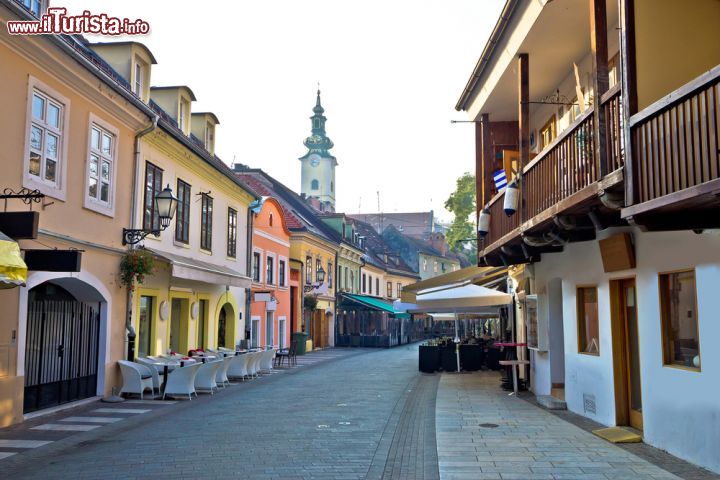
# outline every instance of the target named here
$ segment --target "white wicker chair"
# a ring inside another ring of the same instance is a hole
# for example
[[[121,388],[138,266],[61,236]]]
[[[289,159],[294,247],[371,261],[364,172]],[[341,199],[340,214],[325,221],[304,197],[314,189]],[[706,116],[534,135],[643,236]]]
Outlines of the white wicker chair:
[[[257,366],[258,362],[261,352],[251,352],[244,355],[248,357],[247,362],[247,374],[251,379],[257,376],[258,372]]]
[[[163,395],[163,400],[166,396],[183,395],[187,395],[191,400],[193,392],[197,397],[197,393],[194,386],[194,381],[198,371],[202,364],[194,364],[175,368],[168,376],[168,377]]]
[[[231,361],[228,368],[227,374],[228,378],[238,378],[244,380],[249,374],[248,370],[248,366],[249,354],[244,354],[231,357]]]
[[[255,352],[255,356],[253,360],[253,370],[256,377],[260,376],[261,372],[261,367],[264,351],[259,351],[261,352]]]
[[[156,364],[158,363],[154,361],[147,358],[137,358],[136,363],[146,367],[150,372],[152,376],[154,390],[160,391],[161,383],[159,371],[163,367]]]
[[[218,360],[209,362],[200,364],[194,382],[195,390],[207,391],[211,394],[213,394],[214,390],[218,388],[218,384],[216,382],[216,377],[218,369],[223,365],[223,360]]]
[[[222,362],[216,373],[216,382],[219,387],[225,388],[226,385],[231,385],[228,376],[228,370],[231,364],[233,357],[225,357],[218,360]]]
[[[262,356],[260,362],[260,371],[267,373],[271,373],[273,369],[273,362],[275,355],[276,349],[270,348],[262,353]]]
[[[151,371],[143,365],[124,360],[118,360],[123,379],[123,385],[119,393],[135,393],[140,395],[140,399],[143,399],[143,392],[147,389],[153,390],[153,376]]]

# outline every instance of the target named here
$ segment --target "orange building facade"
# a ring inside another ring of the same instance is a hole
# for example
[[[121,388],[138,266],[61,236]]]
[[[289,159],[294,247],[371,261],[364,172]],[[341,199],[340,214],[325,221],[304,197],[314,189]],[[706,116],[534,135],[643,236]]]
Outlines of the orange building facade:
[[[252,204],[251,208],[254,212],[253,219],[252,262],[251,316],[248,324],[250,347],[261,347],[272,346],[276,348],[287,348],[290,344],[291,321],[290,268],[290,232],[287,227],[281,205],[272,197],[263,197],[263,199]]]

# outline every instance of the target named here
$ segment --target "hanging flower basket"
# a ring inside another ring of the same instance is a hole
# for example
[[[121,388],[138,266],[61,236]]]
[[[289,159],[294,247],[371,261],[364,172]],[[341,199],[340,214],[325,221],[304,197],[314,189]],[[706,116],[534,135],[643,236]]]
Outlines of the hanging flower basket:
[[[143,283],[146,275],[150,275],[154,273],[154,258],[147,250],[141,249],[137,249],[129,252],[121,259],[120,268],[121,283],[133,291],[135,282],[139,284]]]
[[[313,295],[305,295],[304,298],[304,305],[305,309],[309,310],[313,310],[317,307],[318,301],[317,296]]]

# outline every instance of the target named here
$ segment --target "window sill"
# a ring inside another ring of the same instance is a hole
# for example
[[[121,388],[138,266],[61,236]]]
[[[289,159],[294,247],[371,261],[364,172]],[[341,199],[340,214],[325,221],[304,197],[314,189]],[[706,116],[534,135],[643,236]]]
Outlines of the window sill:
[[[597,353],[585,352],[579,351],[578,354],[581,355],[591,357],[600,357],[600,353],[599,352]]]
[[[102,215],[112,218],[114,218],[114,208],[111,206],[104,205],[100,203],[92,201],[86,197],[83,205],[85,209],[89,210]]]
[[[189,242],[187,243],[174,239],[173,241],[173,245],[176,247],[186,249],[190,249],[190,245]]]
[[[691,367],[683,365],[667,364],[663,364],[664,369],[665,368],[669,368],[677,370],[686,371],[690,372],[701,373],[701,367]]]
[[[37,180],[27,172],[23,179],[23,187],[33,190],[36,189],[45,195],[54,199],[62,201],[66,201],[66,192],[64,189],[52,186],[45,183],[40,180]]]
[[[201,248],[200,247],[199,252],[209,256],[212,256],[212,251],[210,250],[208,250]]]

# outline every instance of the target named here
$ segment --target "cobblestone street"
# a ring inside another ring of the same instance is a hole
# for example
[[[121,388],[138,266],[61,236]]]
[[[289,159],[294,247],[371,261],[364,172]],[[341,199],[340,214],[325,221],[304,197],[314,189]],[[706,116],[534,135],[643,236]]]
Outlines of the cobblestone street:
[[[302,366],[233,386],[212,397],[205,395],[191,402],[131,401],[116,405],[96,403],[28,421],[21,425],[0,431],[0,451],[15,454],[0,461],[4,478],[81,479],[179,478],[336,479],[483,479],[671,479],[675,476],[625,450],[604,441],[523,399],[510,398],[498,387],[497,374],[490,372],[459,375],[424,375],[417,372],[417,346],[409,346],[386,350],[340,349],[315,352],[299,359]],[[479,424],[496,424],[498,428],[484,428]],[[680,478],[712,478],[685,476]]]

